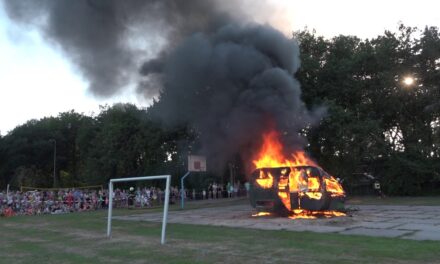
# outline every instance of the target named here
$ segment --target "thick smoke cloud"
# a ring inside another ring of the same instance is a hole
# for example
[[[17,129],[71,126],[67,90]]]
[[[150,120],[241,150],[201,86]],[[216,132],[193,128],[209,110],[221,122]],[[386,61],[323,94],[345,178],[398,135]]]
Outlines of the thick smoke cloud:
[[[272,129],[281,132],[288,151],[303,148],[305,142],[298,132],[303,128],[316,122],[322,113],[321,111],[309,112],[301,100],[300,85],[293,75],[299,66],[299,50],[295,40],[287,38],[281,33],[269,26],[254,25],[242,26],[231,24],[209,33],[196,33],[189,37],[161,61],[160,67],[144,66],[144,74],[146,68],[154,69],[155,74],[160,68],[164,89],[156,110],[162,118],[172,124],[189,122],[198,130],[206,152],[213,159],[224,161],[229,159],[237,152],[248,161],[260,146],[262,134]],[[158,65],[156,60],[151,64]]]
[[[90,89],[95,95],[106,97],[114,94],[131,82],[138,72],[141,58],[147,57],[148,50],[159,49],[153,45],[163,45],[160,39],[167,38],[171,44],[179,41],[182,37],[195,31],[214,28],[228,20],[227,16],[215,8],[216,1],[204,0],[181,1],[177,0],[131,0],[127,1],[109,0],[28,0],[9,1],[5,0],[3,4],[10,18],[22,24],[37,27],[44,35],[47,40],[60,47],[64,53],[78,68],[81,73],[90,83]]]
[[[288,151],[303,147],[305,142],[298,132],[303,128],[316,122],[322,113],[318,111],[309,112],[301,100],[300,84],[295,80],[294,75],[299,66],[299,52],[297,43],[270,26],[254,23],[256,19],[246,12],[248,6],[252,13],[271,13],[271,7],[258,0],[258,7],[253,0],[230,1],[214,0],[132,0],[128,1],[108,0],[21,0],[17,1],[3,1],[9,16],[20,23],[38,27],[47,39],[60,47],[90,83],[90,90],[100,96],[111,96],[138,77],[138,92],[144,96],[154,96],[160,93],[160,100],[151,110],[169,125],[188,124],[199,132],[203,148],[202,152],[222,164],[239,152],[247,162],[260,145],[262,134],[270,129],[277,129],[282,135]]]

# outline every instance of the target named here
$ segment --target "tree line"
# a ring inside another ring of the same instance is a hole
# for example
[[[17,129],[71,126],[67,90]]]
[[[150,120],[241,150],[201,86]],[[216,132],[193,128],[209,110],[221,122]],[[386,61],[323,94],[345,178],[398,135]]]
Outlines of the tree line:
[[[427,27],[423,30],[400,25],[397,33],[387,31],[382,35],[369,40],[362,40],[354,36],[339,36],[328,40],[307,31],[300,32],[296,35],[301,43],[301,54],[302,64],[298,77],[302,85],[304,99],[310,107],[323,104],[328,106],[328,114],[318,127],[311,129],[307,134],[310,144],[309,150],[326,169],[348,181],[354,181],[359,173],[368,172],[379,178],[385,191],[390,194],[412,195],[439,191],[440,169],[440,43],[438,27]]]
[[[341,35],[330,39],[319,36],[313,31],[305,30],[294,33],[294,37],[299,41],[301,53],[301,69],[295,74],[302,87],[302,97],[309,109],[325,105],[327,113],[319,125],[301,131],[308,139],[307,151],[324,169],[344,180],[348,190],[364,172],[371,174],[379,179],[385,192],[389,194],[410,195],[440,192],[440,35],[437,27],[427,27],[423,30],[401,25],[397,32],[385,31],[382,35],[369,39]],[[171,173],[175,184],[186,171],[187,154],[198,151],[197,132],[187,126],[167,127],[152,118],[150,114],[155,104],[144,110],[130,104],[117,104],[112,106],[103,106],[98,116],[89,116],[72,111],[38,120],[31,120],[0,137],[0,188],[4,188],[7,184],[44,187],[61,186],[80,186],[106,183],[110,178]],[[225,173],[209,173],[201,178],[193,179],[193,185],[204,184],[209,180],[227,181],[231,164],[225,164]],[[56,144],[56,172],[54,178],[53,171],[54,144]],[[233,157],[236,168],[241,167],[241,159]],[[236,178],[245,180],[246,174],[239,171]]]
[[[145,109],[141,109],[131,104],[116,104],[110,107],[106,106],[101,107],[101,112],[95,117],[88,116],[73,111],[61,113],[55,117],[48,117],[38,120],[32,120],[16,128],[0,139],[0,150],[2,162],[0,166],[0,180],[2,188],[8,183],[14,186],[33,186],[38,187],[99,185],[104,184],[112,178],[146,175],[154,175],[165,172],[175,174],[185,173],[183,161],[178,157],[177,146],[188,139],[188,134],[185,130],[180,128],[164,130],[159,123],[152,121]],[[53,173],[54,145],[56,143],[56,169],[55,178]]]

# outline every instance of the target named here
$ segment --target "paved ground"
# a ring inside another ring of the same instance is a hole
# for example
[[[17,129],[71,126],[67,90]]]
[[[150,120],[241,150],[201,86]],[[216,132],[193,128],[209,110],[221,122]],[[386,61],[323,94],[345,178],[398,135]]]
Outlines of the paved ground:
[[[377,205],[369,205],[347,206],[353,210],[350,216],[325,219],[298,219],[294,220],[286,218],[266,216],[264,217],[251,217],[255,212],[250,206],[241,204],[229,206],[177,211],[169,211],[168,222],[172,223],[193,224],[262,229],[297,231],[311,231],[315,232],[349,234],[372,236],[395,237],[406,239],[423,240],[440,240],[440,206],[399,206]],[[155,221],[160,222],[162,219],[162,213],[150,213],[127,216],[114,217],[114,219],[142,221]]]

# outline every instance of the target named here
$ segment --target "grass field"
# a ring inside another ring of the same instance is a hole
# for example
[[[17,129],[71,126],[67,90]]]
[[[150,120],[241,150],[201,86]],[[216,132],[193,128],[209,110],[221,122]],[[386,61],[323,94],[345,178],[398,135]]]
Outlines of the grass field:
[[[161,227],[160,223],[141,222],[113,221],[113,239],[107,239],[105,235],[106,225],[106,211],[89,212],[61,215],[27,216],[0,219],[0,263],[175,263],[377,263],[440,263],[440,242],[408,240],[305,232],[272,231],[191,225],[169,224],[167,231],[167,245],[160,246],[160,233]],[[115,210],[116,216],[141,212],[145,214],[145,210]],[[208,202],[188,204],[189,207],[207,206],[217,206]],[[158,208],[151,211],[161,210]]]

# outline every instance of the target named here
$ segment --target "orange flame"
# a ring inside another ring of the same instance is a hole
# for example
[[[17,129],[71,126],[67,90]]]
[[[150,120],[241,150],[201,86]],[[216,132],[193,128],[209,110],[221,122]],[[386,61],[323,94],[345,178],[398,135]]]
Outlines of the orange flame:
[[[283,151],[283,146],[279,139],[279,133],[273,130],[263,135],[263,143],[260,151],[256,156],[253,162],[256,168],[265,168],[288,167],[292,168],[287,176],[287,170],[282,170],[280,179],[278,183],[278,195],[284,205],[289,211],[293,211],[294,215],[292,218],[317,218],[317,215],[326,217],[346,215],[342,213],[332,211],[318,212],[303,210],[291,210],[290,192],[295,192],[302,196],[306,196],[312,199],[320,200],[323,194],[323,190],[327,191],[332,197],[341,196],[345,195],[343,188],[337,180],[333,177],[325,174],[322,179],[315,175],[311,175],[310,171],[306,169],[296,169],[293,167],[304,166],[308,166],[319,167],[316,163],[307,156],[304,151],[297,151],[291,154],[291,158],[285,158]],[[269,172],[265,173],[261,169],[259,177],[256,181],[259,186],[266,189],[273,187],[274,181],[274,177]]]
[[[257,184],[261,187],[265,189],[268,189],[272,187],[273,185],[273,176],[269,172],[267,176],[266,176],[263,171],[260,171],[259,178],[256,179]]]
[[[258,212],[252,215],[253,217],[264,216],[269,216],[273,215],[269,212]]]
[[[292,210],[294,211],[294,215],[288,217],[291,219],[315,219],[319,217],[323,217],[328,218],[338,216],[346,216],[346,214],[342,212],[336,211],[311,211],[300,209],[295,209],[297,210]]]
[[[288,178],[284,177],[280,177],[280,179],[278,185],[278,195],[282,201],[285,207],[290,211],[291,209],[290,196],[288,186]]]
[[[317,164],[307,157],[307,155],[302,151],[298,151],[292,154],[292,159],[285,159],[283,152],[283,147],[279,139],[279,134],[275,131],[271,131],[263,135],[263,144],[260,152],[256,160],[252,161],[257,168],[266,168],[283,167],[302,166],[306,165],[317,166]]]
[[[331,193],[332,196],[340,194],[344,194],[344,191],[342,187],[334,177],[330,176],[329,178],[325,178],[324,181],[326,186],[326,190]]]

